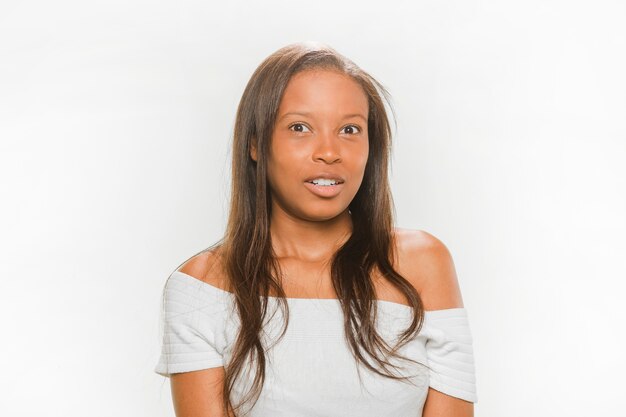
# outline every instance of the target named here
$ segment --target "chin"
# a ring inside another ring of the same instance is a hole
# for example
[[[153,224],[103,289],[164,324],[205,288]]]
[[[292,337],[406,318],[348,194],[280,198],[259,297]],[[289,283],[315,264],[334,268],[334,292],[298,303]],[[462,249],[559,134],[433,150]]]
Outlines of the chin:
[[[339,215],[332,215],[330,216],[308,216],[306,219],[306,220],[316,222],[321,222],[330,221],[336,218]]]
[[[347,212],[347,208],[345,209],[333,209],[327,208],[329,209],[309,210],[301,210],[301,217],[307,220],[312,221],[328,221],[337,218],[345,212]]]
[[[322,222],[332,220],[348,212],[348,206],[349,202],[344,199],[332,199],[322,200],[318,199],[314,200],[294,196],[292,200],[288,202],[286,201],[277,199],[273,201],[273,209],[282,212],[295,219],[300,219],[313,222]]]

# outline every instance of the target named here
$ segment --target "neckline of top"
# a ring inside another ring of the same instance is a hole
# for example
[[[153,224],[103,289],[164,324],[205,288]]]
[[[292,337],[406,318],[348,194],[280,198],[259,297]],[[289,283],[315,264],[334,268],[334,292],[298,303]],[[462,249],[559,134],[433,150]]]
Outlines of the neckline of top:
[[[204,288],[216,293],[218,293],[223,296],[233,296],[233,293],[230,292],[201,280],[183,272],[178,270],[177,270],[172,273],[172,275],[176,274],[188,280],[192,280],[200,285]],[[331,302],[339,305],[339,299],[335,298],[302,298],[286,297],[285,299],[289,302]],[[444,314],[465,313],[465,307],[455,307],[451,308],[434,310],[425,310],[424,314]],[[405,310],[414,310],[411,306],[395,302],[384,300],[375,300],[377,303],[391,306]],[[269,299],[277,300],[280,297],[268,296]]]

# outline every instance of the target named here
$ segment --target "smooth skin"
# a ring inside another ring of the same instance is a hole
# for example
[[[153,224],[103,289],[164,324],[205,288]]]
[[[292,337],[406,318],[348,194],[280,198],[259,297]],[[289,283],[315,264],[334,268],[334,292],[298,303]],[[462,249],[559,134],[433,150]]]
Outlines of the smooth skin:
[[[336,298],[330,279],[329,262],[334,252],[352,232],[352,222],[347,208],[362,182],[368,152],[367,120],[368,108],[367,97],[359,85],[348,76],[329,70],[309,70],[295,75],[288,84],[280,105],[268,159],[268,178],[272,195],[272,214],[270,230],[275,251],[285,276],[282,284],[288,298]],[[448,249],[439,239],[424,231],[395,229],[392,238],[398,254],[393,263],[398,272],[411,282],[420,294],[426,311],[464,306],[452,257]],[[222,413],[221,394],[223,387],[224,367],[218,367],[197,371],[173,374],[170,380],[176,417],[225,417]],[[179,270],[218,288],[227,288],[226,279],[218,253],[205,252],[191,258]],[[429,388],[422,417],[473,417],[474,404]],[[304,184],[305,179],[320,172],[336,174],[345,179],[341,192],[332,197],[321,197],[312,193]],[[373,277],[378,299],[407,304],[406,297],[375,273]],[[249,156],[256,161],[256,149],[252,146]]]

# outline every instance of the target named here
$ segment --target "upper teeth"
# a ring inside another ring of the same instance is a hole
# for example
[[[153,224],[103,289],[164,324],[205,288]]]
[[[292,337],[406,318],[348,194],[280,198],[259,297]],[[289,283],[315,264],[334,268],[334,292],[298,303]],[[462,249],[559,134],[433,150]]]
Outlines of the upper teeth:
[[[311,181],[313,183],[317,185],[323,185],[327,186],[329,185],[333,185],[337,184],[338,181],[337,180],[329,179],[323,179],[319,178],[321,179],[315,179]]]

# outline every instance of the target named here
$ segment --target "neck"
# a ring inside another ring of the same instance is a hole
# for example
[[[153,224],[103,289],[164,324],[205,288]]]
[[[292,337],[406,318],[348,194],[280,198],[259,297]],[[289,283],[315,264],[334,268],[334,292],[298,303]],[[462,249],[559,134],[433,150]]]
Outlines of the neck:
[[[310,262],[324,261],[329,259],[334,253],[348,238],[352,231],[352,221],[351,216],[347,210],[332,219],[324,221],[309,221],[293,217],[279,209],[272,211],[270,230],[273,248],[278,258],[293,258]]]

